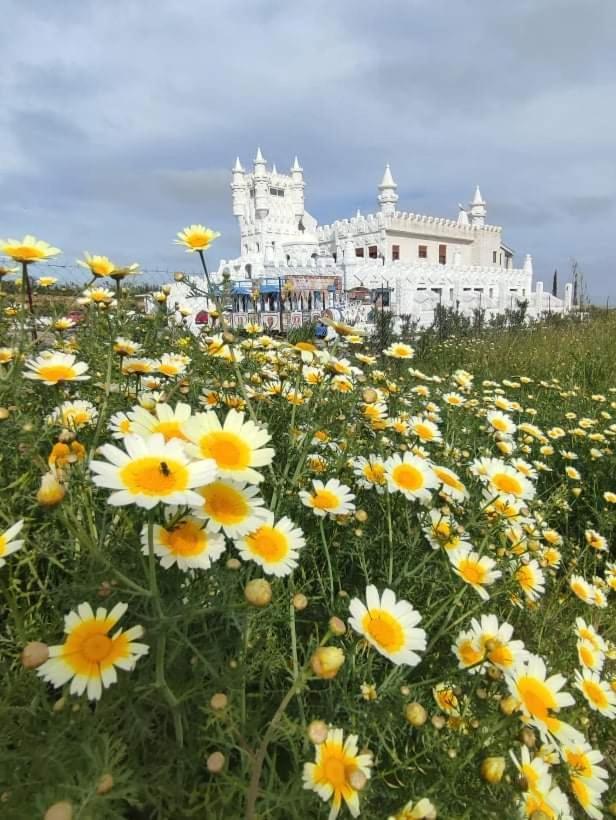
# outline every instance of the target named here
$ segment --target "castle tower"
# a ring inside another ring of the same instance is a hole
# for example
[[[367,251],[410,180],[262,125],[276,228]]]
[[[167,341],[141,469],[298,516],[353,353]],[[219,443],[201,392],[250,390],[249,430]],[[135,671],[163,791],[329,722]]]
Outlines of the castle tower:
[[[237,157],[236,162],[232,170],[232,180],[231,184],[233,207],[233,214],[237,217],[241,217],[245,215],[247,202],[247,187],[244,170],[240,162],[239,156]]]
[[[486,203],[483,199],[478,184],[472,201],[470,204],[471,225],[476,226],[484,226],[487,213]]]
[[[295,210],[295,215],[299,220],[304,214],[304,193],[305,185],[303,171],[299,163],[297,155],[295,157],[294,162],[291,168],[291,181],[292,179],[291,189]]]
[[[392,176],[389,164],[387,164],[385,170],[382,181],[379,186],[379,191],[378,200],[380,212],[387,215],[393,215],[395,212],[395,205],[399,198],[396,191],[397,186]]]
[[[254,179],[255,201],[255,214],[258,219],[264,219],[269,213],[269,188],[266,163],[259,147],[254,162],[254,169],[253,173]]]

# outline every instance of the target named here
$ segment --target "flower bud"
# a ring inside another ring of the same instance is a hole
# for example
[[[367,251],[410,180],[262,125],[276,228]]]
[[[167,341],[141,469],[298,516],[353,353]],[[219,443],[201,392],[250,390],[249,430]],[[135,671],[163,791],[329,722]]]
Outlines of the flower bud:
[[[368,518],[368,514],[365,510],[361,509],[358,509],[355,513],[355,519],[361,523],[365,523],[366,522]]]
[[[327,647],[320,647],[315,651],[310,660],[311,667],[315,675],[323,679],[331,679],[335,677],[345,661],[345,656],[343,651],[337,647],[325,646]]]
[[[225,757],[223,753],[218,751],[209,755],[206,762],[206,766],[209,772],[213,774],[219,774],[223,770],[225,763]]]
[[[377,401],[378,395],[376,391],[372,388],[365,388],[362,392],[362,397],[364,402],[368,404],[373,403]]]
[[[8,408],[4,407],[0,407],[0,420],[6,420],[9,416],[9,412]]]
[[[495,756],[493,757],[488,757],[483,760],[480,767],[480,773],[483,780],[489,783],[494,784],[499,783],[503,776],[506,766],[505,758],[501,756]]]
[[[229,558],[226,563],[226,567],[231,570],[235,571],[241,569],[241,561],[236,558]]]
[[[107,794],[113,787],[114,783],[113,776],[109,773],[105,773],[99,778],[96,789],[96,794],[101,795]]]
[[[309,725],[307,731],[310,741],[316,745],[323,743],[327,738],[329,729],[326,723],[321,720],[314,720]]]
[[[431,719],[432,726],[438,730],[442,729],[445,725],[446,721],[442,715],[433,715]]]
[[[24,648],[21,654],[21,662],[23,667],[27,669],[35,669],[42,665],[49,657],[49,647],[44,643],[38,641],[34,641],[28,643]]]
[[[408,816],[414,820],[436,820],[437,816],[437,810],[428,798],[423,798],[417,802]]]
[[[300,611],[304,610],[308,604],[308,598],[302,593],[296,593],[292,599],[292,604],[296,611]]]
[[[524,727],[521,731],[519,737],[520,741],[530,749],[533,749],[536,745],[536,738],[535,734],[532,729],[528,727]]]
[[[427,721],[428,715],[426,710],[420,703],[414,702],[406,705],[404,714],[408,723],[415,727],[422,726]]]
[[[352,787],[358,791],[361,791],[365,786],[367,782],[367,778],[365,774],[359,769],[355,769],[350,773],[349,778],[349,783]]]
[[[226,694],[222,693],[215,693],[210,700],[210,705],[213,710],[218,711],[222,710],[226,708],[228,704],[228,698]]]
[[[45,813],[44,820],[72,820],[73,816],[73,809],[72,804],[68,801],[60,801],[49,807]]]
[[[66,699],[64,697],[60,697],[54,704],[52,708],[54,713],[58,713],[62,711],[63,711],[64,708],[66,703]]]
[[[515,697],[511,696],[506,696],[501,699],[499,703],[499,707],[502,713],[508,716],[512,715],[519,705],[519,701]]]
[[[264,579],[254,579],[249,581],[245,588],[244,593],[246,601],[256,607],[265,607],[271,602],[272,596],[272,589],[270,583]]]
[[[181,282],[184,278],[184,273],[182,272],[175,272],[174,275],[174,280],[177,282]]]
[[[41,480],[41,484],[36,496],[38,503],[43,506],[48,507],[52,507],[58,505],[63,499],[66,493],[64,486],[59,482],[54,473],[50,472],[44,475]]]
[[[346,632],[346,626],[343,620],[336,616],[332,616],[329,621],[329,628],[332,633],[336,636],[343,636]]]

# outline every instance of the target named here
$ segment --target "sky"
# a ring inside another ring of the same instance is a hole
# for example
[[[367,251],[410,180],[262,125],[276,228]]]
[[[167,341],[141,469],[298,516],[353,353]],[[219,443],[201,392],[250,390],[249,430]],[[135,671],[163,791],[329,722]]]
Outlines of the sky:
[[[312,0],[305,2],[263,0],[0,0],[5,25],[0,32],[0,237],[32,233],[63,249],[57,272],[75,280],[74,261],[86,251],[109,255],[118,265],[136,261],[165,281],[172,270],[197,271],[197,259],[172,244],[177,230],[198,221],[222,232],[209,254],[209,267],[239,254],[239,231],[231,212],[230,171],[237,154],[249,168],[259,144],[267,161],[286,171],[297,153],[305,172],[307,209],[322,223],[376,210],[377,187],[388,162],[398,185],[399,210],[456,218],[458,202],[467,203],[478,183],[488,207],[488,222],[503,226],[503,240],[514,249],[519,267],[527,251],[533,255],[535,278],[550,286],[555,267],[561,284],[568,280],[573,258],[577,260],[592,301],[616,300],[616,108],[616,3],[611,0],[380,0]]]

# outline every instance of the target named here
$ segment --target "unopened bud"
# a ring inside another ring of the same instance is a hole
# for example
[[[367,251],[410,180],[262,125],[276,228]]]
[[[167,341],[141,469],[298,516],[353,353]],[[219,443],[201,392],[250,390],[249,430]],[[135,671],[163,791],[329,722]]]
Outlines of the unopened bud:
[[[213,774],[219,774],[223,769],[225,765],[225,757],[223,753],[218,751],[209,755],[206,762],[206,766],[209,772]]]
[[[264,579],[254,579],[249,581],[245,588],[244,593],[246,601],[256,607],[265,607],[271,602],[272,596],[272,589],[270,583]]]
[[[105,773],[99,778],[96,789],[96,793],[99,795],[104,795],[111,791],[113,787],[114,783],[113,776],[109,773]]]
[[[506,765],[505,757],[500,756],[499,756],[485,758],[482,762],[480,768],[480,773],[483,780],[489,783],[494,784],[499,783],[501,780],[505,771]]]
[[[54,473],[50,472],[44,475],[41,480],[41,484],[36,496],[38,503],[43,506],[50,507],[58,505],[63,499],[66,493],[64,486],[59,482]]]
[[[368,404],[373,403],[377,401],[378,395],[376,391],[372,388],[365,388],[362,392],[362,397],[364,402]]]
[[[292,599],[292,604],[296,611],[300,611],[306,608],[308,604],[308,598],[302,593],[296,593]]]
[[[419,727],[426,723],[428,716],[426,709],[419,703],[414,702],[406,705],[404,713],[406,719],[411,726]]]
[[[344,653],[339,647],[320,647],[315,651],[310,660],[311,667],[315,675],[323,679],[331,679],[335,677],[345,661],[345,657]]]
[[[329,729],[326,723],[321,720],[315,720],[310,723],[307,729],[308,736],[312,743],[318,745],[324,742],[327,738]]]
[[[509,716],[516,710],[519,704],[518,700],[512,696],[506,696],[499,701],[499,707],[502,713]]]
[[[52,708],[54,713],[59,713],[63,710],[65,706],[66,700],[64,697],[60,697],[54,704]]]
[[[446,721],[442,715],[433,715],[431,719],[432,726],[438,730],[442,729],[445,725]]]
[[[45,662],[49,657],[49,648],[44,642],[34,641],[27,644],[22,651],[21,656],[21,662],[23,667],[27,669],[33,669],[37,668]]]
[[[530,749],[533,749],[536,745],[536,736],[532,729],[528,727],[524,727],[521,731],[519,737],[520,741]]]
[[[336,636],[343,636],[346,632],[346,626],[343,620],[336,616],[332,616],[329,621],[329,628],[332,633]]]
[[[184,278],[184,273],[182,272],[175,272],[174,274],[174,278],[176,282],[181,282]]]
[[[367,778],[365,774],[359,769],[355,769],[349,776],[349,783],[352,787],[358,791],[361,791],[365,786],[367,782]]]
[[[226,567],[231,570],[235,571],[241,569],[241,561],[236,558],[229,558],[226,563]]]
[[[73,816],[73,809],[72,804],[68,801],[60,801],[49,807],[45,813],[44,820],[72,820]]]
[[[355,512],[355,519],[361,523],[365,523],[366,522],[368,518],[368,514],[365,510],[361,509],[360,509]]]
[[[9,416],[9,412],[8,408],[4,407],[0,407],[0,420],[6,420]]]
[[[235,337],[232,333],[228,331],[224,331],[222,335],[225,342],[229,343],[233,343],[235,341]]]
[[[222,693],[215,693],[210,700],[210,705],[213,710],[218,711],[222,710],[226,708],[228,704],[228,698],[226,694]]]

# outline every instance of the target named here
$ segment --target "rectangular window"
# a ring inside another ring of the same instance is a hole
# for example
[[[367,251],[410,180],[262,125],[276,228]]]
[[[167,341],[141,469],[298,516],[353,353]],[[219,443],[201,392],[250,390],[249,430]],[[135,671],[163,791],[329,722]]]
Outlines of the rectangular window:
[[[358,247],[356,248],[355,249],[355,253],[356,257],[360,257],[363,258],[364,256],[364,248],[362,247]]]
[[[449,293],[450,300],[453,302],[454,298],[454,288],[450,288]]]
[[[368,250],[369,252],[369,258],[376,259],[378,254],[378,251],[377,246],[372,245],[374,246],[369,246]]]
[[[398,245],[392,245],[392,261],[398,261],[400,258],[400,246]]]
[[[493,264],[496,264],[497,258],[497,252],[495,251],[493,251]]]
[[[495,288],[491,287],[489,289],[489,297],[492,298],[493,298],[494,294],[494,289]]]
[[[423,259],[427,259],[428,255],[427,250],[428,250],[426,245],[419,245],[418,248],[418,258]]]
[[[444,244],[440,244],[439,247],[439,264],[445,265],[447,262],[447,256],[446,252],[448,247]]]

